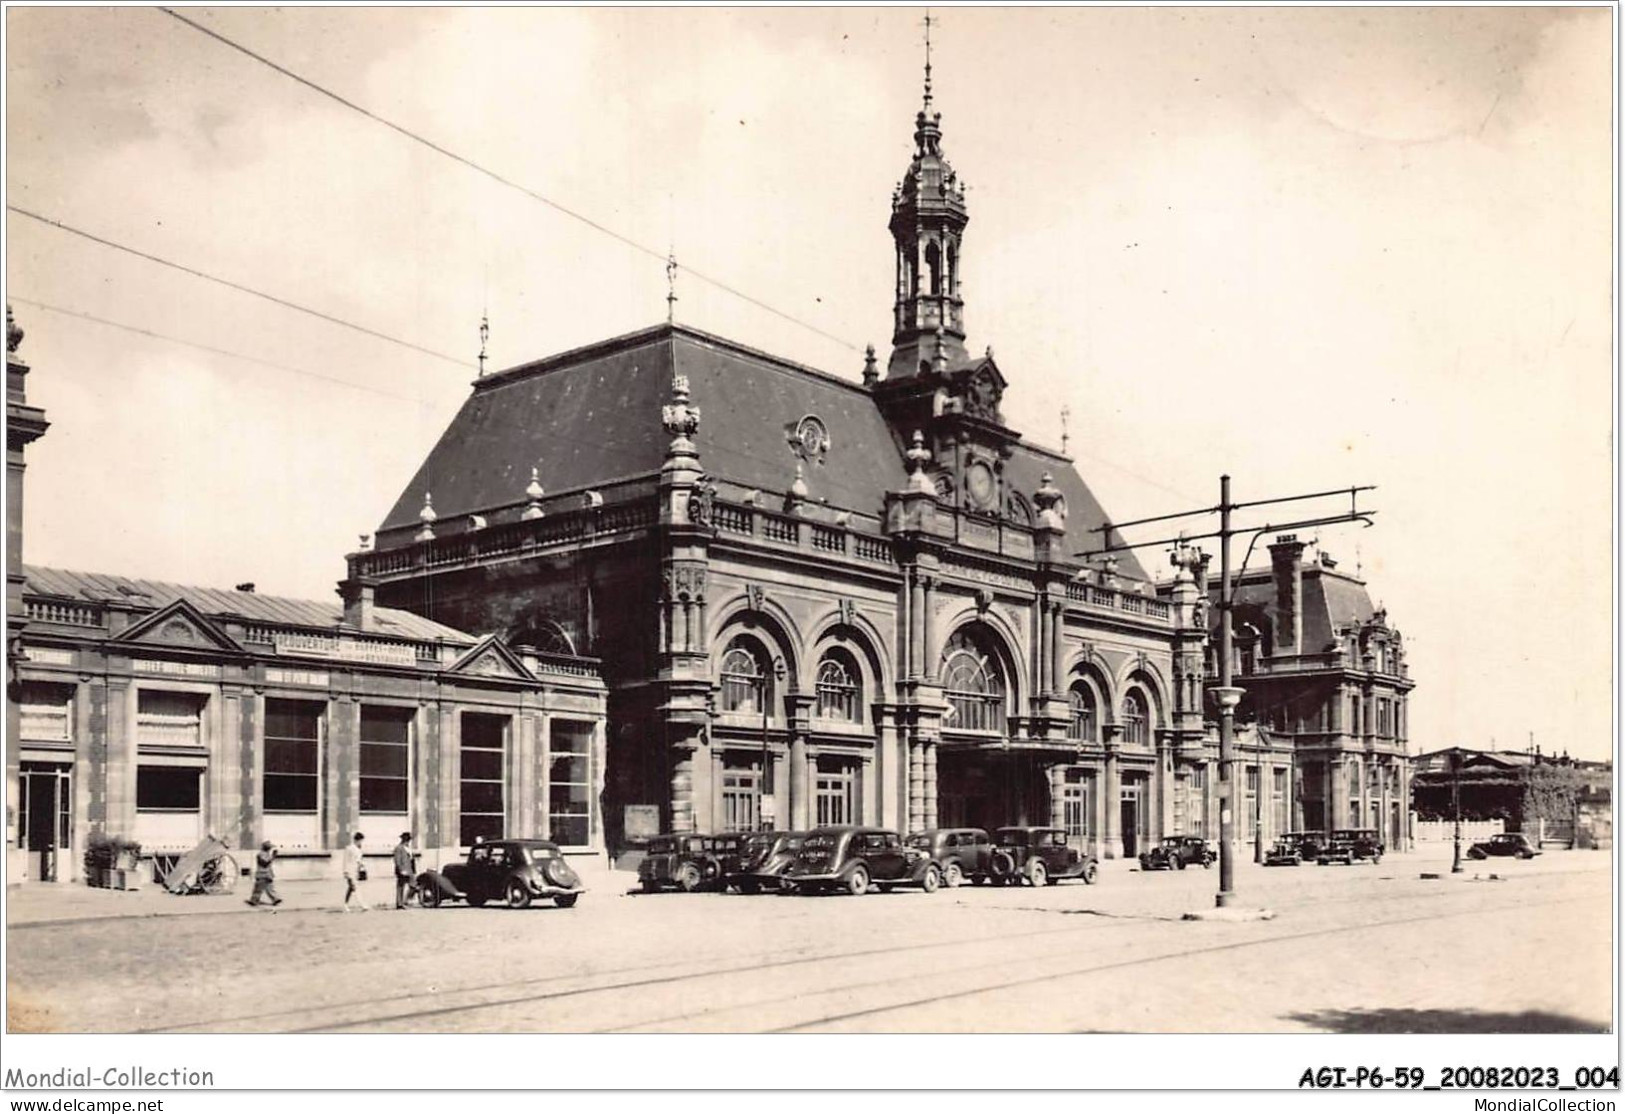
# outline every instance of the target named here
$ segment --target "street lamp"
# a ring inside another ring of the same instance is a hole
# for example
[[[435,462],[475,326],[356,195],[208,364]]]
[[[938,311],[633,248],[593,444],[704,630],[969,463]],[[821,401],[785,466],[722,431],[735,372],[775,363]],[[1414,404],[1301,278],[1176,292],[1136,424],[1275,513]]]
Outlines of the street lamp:
[[[764,671],[760,693],[762,708],[762,739],[759,801],[763,807],[759,807],[758,826],[760,830],[767,830],[769,823],[766,806],[769,800],[768,790],[770,765],[769,732],[772,690],[770,680],[782,683],[787,675],[786,667],[782,656],[774,655],[770,671]]]
[[[1453,852],[1452,873],[1462,873],[1464,869],[1462,863],[1462,839],[1460,797],[1459,790],[1461,753],[1459,748],[1454,748],[1451,753],[1452,783],[1452,796],[1454,820],[1453,825]]]

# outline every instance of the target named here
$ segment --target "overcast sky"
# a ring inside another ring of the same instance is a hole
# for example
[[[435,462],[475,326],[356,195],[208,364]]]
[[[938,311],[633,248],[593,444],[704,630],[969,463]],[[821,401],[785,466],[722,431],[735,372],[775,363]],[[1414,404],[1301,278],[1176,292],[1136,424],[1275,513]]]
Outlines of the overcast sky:
[[[1411,650],[1413,747],[1540,745],[1601,758],[1611,746],[1610,14],[1605,9],[938,10],[934,71],[948,157],[971,188],[964,270],[970,348],[992,344],[1011,383],[1005,417],[1035,441],[1058,444],[1064,404],[1080,470],[1118,520],[1215,502],[1222,470],[1240,499],[1376,483],[1377,528],[1326,530],[1321,541],[1346,570],[1358,564]],[[428,150],[153,9],[7,10],[7,184],[9,203],[463,360],[462,367],[185,276],[7,213],[7,282],[51,432],[29,450],[26,555],[33,562],[329,599],[345,553],[378,524],[467,393],[484,308],[494,369],[661,321],[666,281],[659,261]],[[680,276],[679,320],[856,379],[865,342],[888,350],[893,275],[888,196],[907,165],[920,90],[921,10],[230,9],[187,14],[292,70],[559,203],[801,319],[840,343]],[[102,317],[267,363],[216,354],[44,310],[21,299]]]

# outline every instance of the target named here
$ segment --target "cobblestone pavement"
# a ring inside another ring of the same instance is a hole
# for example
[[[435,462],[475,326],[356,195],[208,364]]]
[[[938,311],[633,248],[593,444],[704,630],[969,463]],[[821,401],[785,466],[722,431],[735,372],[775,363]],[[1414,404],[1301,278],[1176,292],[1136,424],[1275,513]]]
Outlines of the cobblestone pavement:
[[[1531,862],[1470,864],[1466,876],[1449,877],[1448,850],[1388,856],[1379,865],[1236,869],[1241,903],[1271,908],[1274,919],[1244,923],[1188,922],[1182,913],[1212,907],[1217,870],[1142,873],[1126,862],[1107,862],[1099,884],[814,897],[630,893],[630,874],[585,870],[589,891],[575,908],[394,910],[389,880],[366,883],[372,911],[340,915],[333,882],[288,882],[279,910],[247,909],[242,896],[179,898],[154,890],[126,894],[68,886],[13,889],[7,896],[8,1009],[13,1030],[83,1032],[180,1031],[722,1031],[1507,1032],[1607,1030],[1612,1005],[1611,856],[1603,852],[1553,852]]]

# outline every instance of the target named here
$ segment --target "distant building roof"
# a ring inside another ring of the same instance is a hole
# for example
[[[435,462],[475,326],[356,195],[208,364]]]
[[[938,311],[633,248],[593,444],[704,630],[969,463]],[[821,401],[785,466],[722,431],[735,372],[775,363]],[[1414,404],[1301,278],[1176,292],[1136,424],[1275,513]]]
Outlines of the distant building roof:
[[[836,508],[880,516],[886,493],[906,486],[903,450],[869,391],[859,385],[685,326],[664,324],[489,375],[480,381],[380,525],[380,535],[415,527],[427,493],[441,520],[522,504],[533,466],[549,496],[659,473],[668,440],[660,425],[661,407],[670,400],[673,375],[684,375],[703,420],[695,440],[702,469],[721,480],[773,494],[788,491],[798,462],[785,433],[805,416],[816,416],[828,431],[829,447],[821,462],[804,468],[810,498]],[[1047,449],[1021,442],[1004,467],[1012,488],[1029,499],[1049,471],[1066,499],[1068,536],[1080,551],[1098,543],[1088,531],[1107,519],[1101,506],[1068,459]],[[1132,554],[1122,554],[1119,571],[1127,578],[1150,580]]]
[[[96,602],[113,602],[137,608],[157,610],[183,598],[208,616],[234,616],[267,623],[327,629],[338,628],[343,618],[342,604],[264,595],[254,592],[190,586],[115,575],[25,565],[25,595],[40,595]],[[427,641],[439,639],[467,643],[477,641],[474,636],[403,610],[376,606],[370,633]]]

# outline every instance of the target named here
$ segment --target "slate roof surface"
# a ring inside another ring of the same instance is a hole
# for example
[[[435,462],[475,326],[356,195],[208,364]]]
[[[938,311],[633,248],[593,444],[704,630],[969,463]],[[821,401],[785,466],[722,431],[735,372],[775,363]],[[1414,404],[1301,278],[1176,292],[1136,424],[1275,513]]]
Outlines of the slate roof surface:
[[[25,565],[25,595],[46,595],[98,602],[115,601],[157,611],[182,597],[210,617],[230,615],[267,623],[326,629],[338,628],[343,616],[342,604],[264,595],[260,593],[182,585],[114,575]],[[455,642],[473,643],[474,636],[400,609],[375,607],[373,627],[366,633],[430,641],[440,638]]]
[[[1359,580],[1310,564],[1304,567],[1302,583],[1303,630],[1303,651],[1312,653],[1322,651],[1336,640],[1336,627],[1370,621],[1375,611],[1366,586]],[[1255,579],[1250,572],[1247,581],[1235,586],[1236,606],[1259,608],[1272,623],[1276,613],[1276,590],[1272,577]],[[1216,586],[1210,591],[1215,601],[1218,593]]]
[[[902,450],[869,392],[856,384],[681,325],[662,325],[493,374],[480,381],[378,528],[380,534],[415,526],[427,492],[440,519],[521,504],[533,465],[548,496],[658,473],[669,439],[661,425],[661,407],[670,402],[673,374],[688,376],[692,403],[703,415],[695,442],[703,470],[740,486],[781,494],[793,483],[797,458],[786,439],[786,428],[808,415],[816,416],[828,430],[830,447],[822,462],[804,468],[810,497],[833,507],[879,516],[886,492],[902,489],[907,479]],[[1028,499],[1048,470],[1067,500],[1069,548],[1079,550],[1099,545],[1087,529],[1105,520],[1104,512],[1068,459],[1023,443],[1006,465],[1010,480]],[[1131,554],[1122,554],[1119,567],[1125,576],[1149,579]]]

